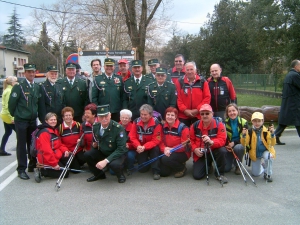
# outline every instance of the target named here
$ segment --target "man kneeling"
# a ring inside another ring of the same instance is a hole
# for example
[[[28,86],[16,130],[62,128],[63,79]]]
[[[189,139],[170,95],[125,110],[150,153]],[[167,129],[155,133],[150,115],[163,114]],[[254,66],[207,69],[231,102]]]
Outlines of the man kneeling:
[[[115,121],[111,120],[111,114],[109,111],[109,105],[103,105],[97,107],[98,122],[93,125],[93,134],[94,138],[91,150],[84,153],[90,171],[95,175],[87,179],[87,182],[90,182],[106,178],[105,174],[103,170],[107,165],[117,176],[119,183],[124,183],[126,179],[123,173],[123,167],[126,156],[127,151],[126,144],[127,137],[126,133],[121,125]]]

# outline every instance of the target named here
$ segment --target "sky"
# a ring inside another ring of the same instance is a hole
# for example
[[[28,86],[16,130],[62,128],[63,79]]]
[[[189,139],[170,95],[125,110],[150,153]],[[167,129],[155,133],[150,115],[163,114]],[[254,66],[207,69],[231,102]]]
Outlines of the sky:
[[[177,21],[177,27],[184,33],[196,34],[207,19],[207,15],[208,13],[212,14],[214,9],[214,5],[220,1],[218,0],[173,0],[172,4],[173,8],[168,13],[171,21]],[[49,5],[58,1],[59,0],[8,0],[4,1],[0,0],[0,34],[3,34],[7,32],[8,26],[6,23],[8,22],[13,12],[15,6],[20,19],[20,21],[23,27],[29,26],[31,19],[32,19],[30,15],[34,9],[30,8],[31,7],[39,7],[44,3],[45,5]],[[20,5],[8,4],[10,3],[20,4]],[[19,6],[21,5],[30,6],[28,7]]]

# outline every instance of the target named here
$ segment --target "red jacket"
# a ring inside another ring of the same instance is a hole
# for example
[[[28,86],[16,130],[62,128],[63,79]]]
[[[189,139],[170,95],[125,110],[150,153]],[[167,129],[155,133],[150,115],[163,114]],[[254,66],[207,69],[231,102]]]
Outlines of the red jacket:
[[[132,128],[129,134],[130,141],[132,142],[133,149],[135,149],[139,146],[144,146],[145,150],[149,150],[159,145],[162,139],[162,127],[160,123],[158,122],[152,117],[149,121],[146,130],[144,130],[144,124],[141,119],[142,118],[137,118],[133,123]]]
[[[79,139],[84,132],[83,140],[82,138],[81,146],[85,151],[89,151],[91,148],[91,147],[93,140],[93,125],[87,122],[83,122],[80,127],[80,132]]]
[[[130,122],[126,125],[127,126],[123,128],[125,129],[127,136],[127,140],[126,144],[128,144],[128,150],[135,150],[131,141],[130,142],[129,133],[131,131],[133,123],[131,122]],[[122,125],[121,121],[118,123]]]
[[[211,125],[207,128],[203,128],[203,122],[199,120],[192,124],[190,128],[190,138],[192,149],[194,152],[195,148],[205,148],[205,145],[201,138],[203,135],[207,135],[209,134],[210,138],[214,143],[211,147],[210,145],[211,150],[218,149],[216,148],[224,147],[226,142],[226,132],[224,124],[221,122],[218,123],[218,127],[215,119],[212,119]],[[196,161],[200,158],[195,154],[193,154],[193,158],[195,162]],[[194,126],[197,125],[195,130]]]
[[[227,105],[231,103],[235,103],[236,101],[236,94],[233,85],[231,81],[228,77],[224,77],[222,76],[215,80],[211,77],[207,79],[211,95],[211,100],[210,105],[211,105],[214,112],[223,111],[225,111]]]
[[[71,124],[71,129],[68,127],[66,127],[64,121],[58,128],[62,143],[67,147],[70,152],[73,152],[77,144],[77,141],[80,137],[80,123],[73,121],[72,126]],[[82,146],[81,148],[80,146],[77,151],[78,152],[83,150]]]
[[[196,75],[196,78],[194,83],[191,87],[188,81],[186,76],[184,77],[183,82],[178,81],[176,85],[177,93],[177,104],[179,111],[178,118],[185,119],[190,119],[183,112],[187,109],[196,109],[200,110],[200,107],[204,104],[209,104],[211,99],[211,97],[209,89],[208,84],[205,80],[203,83],[200,79],[199,75]],[[200,114],[198,114],[196,118],[200,119]]]
[[[162,140],[163,140],[160,145],[160,149],[163,154],[164,152],[164,148],[167,147],[173,148],[174,147],[182,143],[188,139],[189,139],[189,129],[188,127],[184,125],[182,129],[180,135],[178,130],[180,122],[178,119],[177,119],[172,127],[171,128],[167,122],[164,123],[163,130],[163,136]],[[191,151],[187,152],[185,147],[182,147],[181,149],[174,151],[177,152],[185,152],[188,158],[190,158],[191,154]]]
[[[44,131],[41,132],[38,138],[36,138],[36,147],[38,151],[37,155],[39,163],[46,165],[52,166],[53,167],[57,166],[59,161],[65,152],[69,149],[64,145],[62,143],[57,130],[55,130],[48,128],[44,128],[48,130],[48,132]]]
[[[119,72],[117,72],[117,75],[121,76],[123,81],[124,82],[131,77],[131,72],[128,70],[127,74],[124,78],[119,70]]]
[[[179,73],[177,70],[175,66],[167,72],[169,73],[168,76],[170,76],[170,81],[168,78],[168,81],[172,82],[171,81],[176,85],[177,82],[179,78],[184,77],[186,72],[186,69],[184,65],[182,69]]]

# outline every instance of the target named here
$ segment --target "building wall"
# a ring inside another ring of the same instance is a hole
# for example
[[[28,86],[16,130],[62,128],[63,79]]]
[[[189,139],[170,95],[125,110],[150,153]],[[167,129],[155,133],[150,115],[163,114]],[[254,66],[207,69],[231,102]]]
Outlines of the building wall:
[[[20,52],[7,49],[0,49],[0,75],[4,75],[6,77],[12,75],[14,75],[20,77],[24,76],[24,70],[23,65],[28,62],[28,54]],[[6,71],[4,71],[4,68],[6,68]]]

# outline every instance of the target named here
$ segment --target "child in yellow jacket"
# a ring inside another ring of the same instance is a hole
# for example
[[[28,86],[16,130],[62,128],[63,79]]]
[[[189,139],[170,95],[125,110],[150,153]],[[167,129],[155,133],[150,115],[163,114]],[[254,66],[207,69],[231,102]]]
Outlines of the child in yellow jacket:
[[[264,115],[259,112],[254,112],[251,119],[253,126],[248,130],[244,128],[242,132],[243,135],[241,139],[241,144],[244,146],[250,146],[249,155],[251,159],[252,163],[252,174],[255,176],[260,176],[264,171],[264,179],[268,182],[273,182],[272,175],[272,165],[276,155],[274,147],[276,143],[276,138],[274,132],[274,126],[270,125],[268,129],[263,125],[264,121]],[[263,160],[263,163],[260,162]]]

